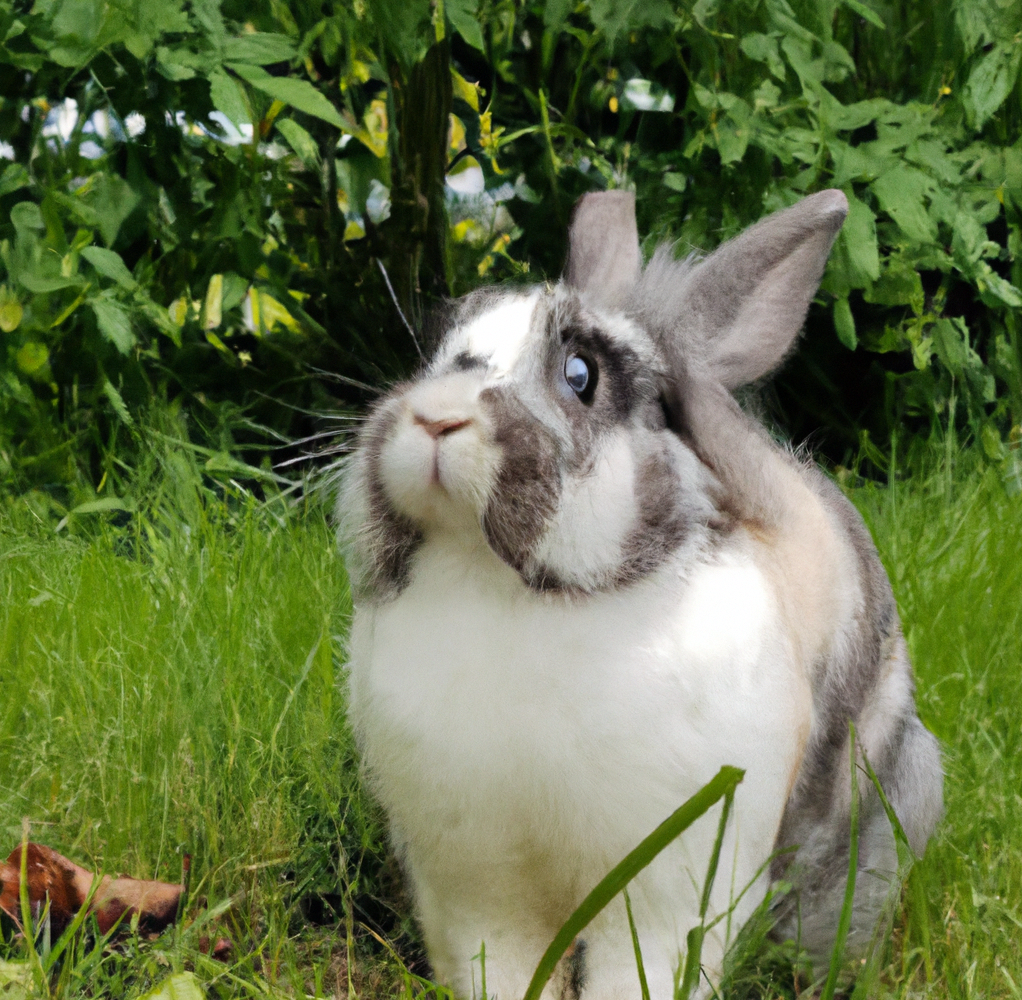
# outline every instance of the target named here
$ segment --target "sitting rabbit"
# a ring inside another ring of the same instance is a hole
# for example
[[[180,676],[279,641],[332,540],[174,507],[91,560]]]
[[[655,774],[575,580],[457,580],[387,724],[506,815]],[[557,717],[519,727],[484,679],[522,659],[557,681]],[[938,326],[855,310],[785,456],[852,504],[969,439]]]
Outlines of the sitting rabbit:
[[[565,277],[556,285],[485,289],[452,304],[446,331],[428,368],[381,398],[366,420],[338,502],[356,602],[350,640],[350,714],[372,787],[385,808],[436,975],[462,998],[479,994],[483,944],[487,995],[518,1000],[555,932],[602,876],[726,763],[744,768],[711,897],[711,915],[734,911],[705,937],[702,962],[710,980],[719,975],[727,927],[738,928],[763,900],[772,876],[794,881],[776,933],[799,936],[815,960],[825,960],[834,939],[848,872],[850,791],[849,719],[916,852],[921,852],[943,808],[939,746],[915,714],[912,674],[890,586],[862,518],[825,475],[772,441],[737,405],[730,392],[767,375],[780,364],[798,335],[848,205],[841,191],[823,191],[757,224],[703,260],[677,262],[665,247],[642,269],[632,194],[615,191],[584,196],[572,221]],[[699,922],[699,902],[720,814],[699,819],[633,881],[629,894],[652,998],[671,998],[688,930]],[[591,923],[546,988],[544,996],[620,1000],[641,995],[625,905],[620,896]],[[896,867],[894,836],[878,797],[864,781],[857,885],[849,947],[866,947]]]

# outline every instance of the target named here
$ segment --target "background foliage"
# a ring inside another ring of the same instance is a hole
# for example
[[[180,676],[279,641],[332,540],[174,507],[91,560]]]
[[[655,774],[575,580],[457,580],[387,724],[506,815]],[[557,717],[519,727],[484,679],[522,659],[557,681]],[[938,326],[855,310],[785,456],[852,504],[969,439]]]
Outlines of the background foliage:
[[[852,204],[799,353],[770,391],[767,404],[796,437],[818,430],[816,443],[836,461],[863,447],[878,460],[892,434],[921,434],[957,419],[1016,486],[1022,401],[1022,1],[743,0],[732,4],[662,0],[295,0],[0,0],[0,332],[0,476],[10,489],[40,485],[57,508],[121,500],[127,470],[160,423],[140,418],[149,408],[170,408],[179,446],[199,456],[211,477],[272,480],[268,448],[321,429],[315,415],[364,403],[368,390],[413,368],[418,346],[402,317],[421,334],[432,303],[485,281],[553,278],[560,270],[570,206],[584,190],[633,186],[647,243],[677,239],[679,253],[708,249],[764,214],[825,186],[842,187]]]

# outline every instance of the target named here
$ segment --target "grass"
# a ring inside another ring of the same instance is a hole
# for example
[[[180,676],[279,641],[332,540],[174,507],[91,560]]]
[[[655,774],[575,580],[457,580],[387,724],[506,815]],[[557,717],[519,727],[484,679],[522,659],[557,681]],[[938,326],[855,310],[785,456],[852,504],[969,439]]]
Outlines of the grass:
[[[96,950],[86,934],[58,966],[47,988],[59,997],[140,997],[175,970],[191,969],[214,996],[395,996],[408,979],[373,933],[394,942],[416,971],[421,960],[384,846],[382,820],[360,788],[351,739],[344,724],[342,639],[350,606],[344,572],[321,508],[258,504],[242,496],[181,501],[168,494],[135,515],[86,515],[55,534],[53,517],[36,517],[32,499],[6,505],[0,530],[0,857],[18,845],[27,818],[31,837],[102,871],[178,881],[185,851],[194,856],[188,915],[180,930],[152,942],[133,936],[113,949]],[[861,485],[852,494],[871,525],[894,583],[918,677],[920,713],[945,747],[947,818],[906,888],[873,995],[888,997],[1022,998],[1022,496],[1008,496],[995,474],[958,457],[931,473],[885,487]],[[750,934],[730,985],[733,997],[795,996],[790,955]],[[20,961],[26,952],[7,922],[0,943],[0,998],[6,961]],[[230,937],[235,947],[227,964],[203,954],[203,937]],[[39,983],[17,995],[44,995]]]

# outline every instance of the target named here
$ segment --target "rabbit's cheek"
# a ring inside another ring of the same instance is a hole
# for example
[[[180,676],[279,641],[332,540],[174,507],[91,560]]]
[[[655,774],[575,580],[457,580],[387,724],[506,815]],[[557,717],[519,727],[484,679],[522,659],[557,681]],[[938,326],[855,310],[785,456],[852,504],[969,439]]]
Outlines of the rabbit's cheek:
[[[430,507],[429,493],[434,484],[436,457],[436,443],[420,428],[406,420],[400,423],[382,449],[379,458],[379,473],[386,497],[398,512],[420,522]]]
[[[557,509],[536,549],[535,559],[561,580],[585,590],[597,589],[614,577],[622,560],[623,548],[637,521],[634,460],[629,436],[623,431],[607,437],[590,469],[582,475],[566,477]]]

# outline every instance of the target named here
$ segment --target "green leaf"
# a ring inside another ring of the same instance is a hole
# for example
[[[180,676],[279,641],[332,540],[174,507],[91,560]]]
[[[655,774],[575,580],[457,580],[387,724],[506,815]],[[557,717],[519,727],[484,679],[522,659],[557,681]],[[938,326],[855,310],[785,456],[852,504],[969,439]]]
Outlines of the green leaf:
[[[1022,45],[1014,42],[996,46],[973,67],[962,94],[962,101],[971,124],[978,130],[1001,106],[1018,80],[1020,63],[1022,59]]]
[[[783,81],[786,76],[785,66],[780,54],[776,38],[757,32],[744,36],[739,43],[744,54],[753,60],[766,63],[771,74],[778,79]]]
[[[310,168],[315,168],[320,159],[319,149],[315,140],[305,129],[292,119],[277,119],[275,126],[304,164]]]
[[[23,201],[15,205],[10,211],[10,220],[18,233],[42,231],[45,227],[39,205],[30,201]]]
[[[191,79],[196,76],[196,69],[193,65],[189,65],[182,61],[185,54],[177,49],[172,50],[165,46],[158,46],[156,50],[157,71],[168,80],[175,82]]]
[[[103,497],[95,500],[83,502],[68,512],[73,515],[102,512],[117,511],[130,511],[135,509],[134,504],[129,500],[116,497]],[[120,406],[124,406],[123,399]],[[116,398],[120,399],[119,393]],[[116,393],[112,386],[110,388]]]
[[[478,0],[445,0],[444,10],[451,24],[468,44],[480,51],[485,51],[485,45],[480,25],[477,17],[479,4]]]
[[[611,45],[619,35],[635,30],[666,25],[672,20],[674,13],[672,6],[665,0],[590,0],[590,15],[595,27],[604,33]]]
[[[726,165],[741,161],[746,151],[751,133],[749,127],[739,128],[728,118],[724,118],[718,125],[715,131],[721,164]]]
[[[539,962],[524,996],[523,1000],[538,1000],[559,961],[578,935],[636,875],[649,865],[670,843],[721,799],[733,792],[744,776],[745,771],[725,765],[710,782],[697,792],[664,821],[605,876],[582,902],[560,929]]]
[[[544,27],[552,32],[557,32],[568,16],[573,6],[572,0],[547,0],[544,9]]]
[[[879,278],[880,270],[875,220],[872,209],[855,197],[850,188],[845,191],[849,205],[849,211],[836,242],[833,258],[833,267],[841,271],[848,288],[860,288]]]
[[[927,175],[912,167],[900,165],[876,178],[871,186],[881,206],[909,238],[919,243],[931,243],[937,240],[937,225],[929,215],[923,201],[935,187],[935,182]]]
[[[103,173],[79,200],[94,214],[102,239],[108,247],[114,243],[122,225],[138,204],[139,196],[127,181],[119,175]]]
[[[264,65],[293,60],[297,54],[294,44],[287,36],[277,33],[255,32],[227,39],[224,46],[224,60],[231,62],[238,62],[253,65]]]
[[[25,167],[19,163],[11,163],[5,168],[3,173],[0,177],[0,197],[30,185],[31,179]]]
[[[103,390],[109,401],[117,414],[124,423],[130,427],[134,424],[133,418],[128,410],[123,398],[119,392],[108,379],[104,379]]]
[[[6,333],[13,332],[20,324],[23,314],[23,308],[18,298],[7,286],[3,284],[0,288],[0,330]]]
[[[842,0],[843,4],[849,9],[876,27],[884,30],[886,27],[883,21],[877,13],[860,0]]]
[[[933,327],[933,345],[939,358],[950,373],[960,376],[972,362],[973,357],[978,364],[982,363],[969,344],[969,333],[967,325],[961,317],[939,318]]]
[[[144,995],[140,1000],[205,1000],[205,994],[197,977],[192,972],[182,972],[172,975],[161,983],[158,987]]]
[[[848,297],[842,297],[835,301],[833,312],[835,328],[838,338],[842,344],[852,351],[856,349],[858,343],[854,319],[850,307]]]
[[[1016,286],[997,275],[986,262],[982,262],[978,270],[976,281],[977,285],[985,300],[992,296],[995,301],[987,304],[1003,304],[1015,308],[1022,307],[1022,292]]]
[[[240,304],[248,291],[248,282],[235,272],[226,272],[223,276],[222,308],[225,313]]]
[[[32,376],[39,372],[47,363],[49,359],[49,352],[45,345],[36,341],[28,341],[21,346],[16,353],[15,358],[19,370],[24,374]]]
[[[110,250],[93,246],[88,246],[82,249],[81,254],[98,271],[103,275],[114,280],[120,285],[129,290],[137,288],[137,283],[119,254]]]
[[[345,125],[335,106],[308,81],[289,77],[274,77],[259,67],[238,63],[231,63],[228,67],[252,86],[274,99],[290,105],[298,110],[341,128]]]
[[[98,326],[104,338],[114,345],[121,354],[128,354],[137,341],[127,312],[114,300],[105,296],[96,298],[88,303],[94,312]]]
[[[887,267],[875,283],[864,291],[864,298],[870,303],[889,306],[910,305],[916,312],[921,312],[924,300],[920,276],[912,265],[900,258],[888,259]]]
[[[74,277],[46,277],[35,273],[29,270],[18,271],[17,278],[20,284],[28,290],[36,294],[46,294],[83,284],[80,278]]]
[[[210,95],[214,108],[222,113],[235,125],[252,124],[252,114],[240,82],[218,67],[209,75]]]

